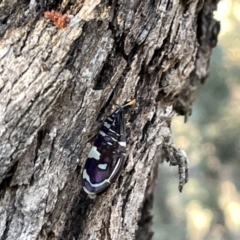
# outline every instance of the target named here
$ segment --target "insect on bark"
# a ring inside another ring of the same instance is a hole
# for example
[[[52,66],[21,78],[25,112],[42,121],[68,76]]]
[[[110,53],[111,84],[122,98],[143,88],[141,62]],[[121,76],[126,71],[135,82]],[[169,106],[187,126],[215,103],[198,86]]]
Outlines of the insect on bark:
[[[96,139],[90,151],[84,167],[82,178],[82,182],[83,188],[90,198],[94,198],[98,195],[106,191],[109,187],[112,182],[119,176],[125,161],[126,145],[126,136],[124,115],[127,108],[136,104],[136,99],[130,101],[116,109],[113,113],[108,116],[101,127]]]

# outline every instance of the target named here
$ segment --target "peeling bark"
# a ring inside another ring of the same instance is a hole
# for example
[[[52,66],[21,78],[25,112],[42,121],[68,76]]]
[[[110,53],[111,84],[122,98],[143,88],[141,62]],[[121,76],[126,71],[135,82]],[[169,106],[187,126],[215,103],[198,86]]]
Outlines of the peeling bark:
[[[219,24],[211,17],[218,1],[203,0],[121,1],[99,1],[93,0],[65,1],[30,1],[1,1],[0,6],[0,138],[0,239],[151,239],[151,210],[153,198],[152,194],[159,161],[163,161],[162,146],[171,139],[170,123],[174,111],[187,117],[191,112],[191,105],[194,99],[196,81],[202,81],[207,77],[209,61],[212,48],[216,43]],[[106,193],[92,200],[83,193],[81,183],[81,172],[91,145],[88,141],[90,133],[102,116],[109,113],[116,107],[115,103],[120,104],[132,98],[137,98],[138,106],[128,111],[126,118],[128,150],[126,163],[122,174]],[[53,9],[68,14],[70,20],[66,28],[58,29],[48,20],[43,17],[44,12]]]

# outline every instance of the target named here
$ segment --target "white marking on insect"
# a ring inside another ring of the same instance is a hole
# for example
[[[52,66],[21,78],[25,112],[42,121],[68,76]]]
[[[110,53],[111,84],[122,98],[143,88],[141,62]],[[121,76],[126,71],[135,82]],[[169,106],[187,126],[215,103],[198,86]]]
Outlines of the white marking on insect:
[[[111,123],[114,119],[110,117],[109,117],[105,120],[111,121]]]
[[[116,141],[118,140],[112,137],[110,138],[114,141]]]
[[[102,131],[101,131],[98,133],[102,136],[106,136],[106,133]]]
[[[104,180],[105,181],[103,181],[99,183],[94,183],[96,184],[91,183],[89,175],[87,173],[86,168],[83,172],[83,179],[86,179],[91,186],[94,187],[99,187],[105,184],[106,183],[111,184],[111,181],[110,183],[109,178]]]
[[[110,142],[107,142],[108,145],[114,145]]]
[[[110,131],[117,135],[118,136],[120,135],[115,131],[110,128],[109,131]]]
[[[126,142],[124,141],[120,141],[118,142],[120,146],[125,147],[126,147]]]
[[[119,157],[116,165],[110,177],[109,178],[109,179],[113,178],[111,177],[114,176],[115,172],[116,172],[121,161],[121,157],[120,159]],[[110,183],[110,180],[109,181]]]
[[[93,146],[90,151],[88,157],[89,158],[94,158],[96,160],[100,160],[100,157],[101,155],[98,151],[96,147],[97,146]]]
[[[83,172],[83,179],[85,179],[89,180],[89,175],[87,173],[86,168]]]
[[[98,168],[102,170],[106,170],[108,165],[109,164],[98,164]]]
[[[89,198],[93,199],[96,198],[97,195],[94,193],[87,190],[88,189],[83,186],[84,191],[88,194]]]
[[[107,128],[110,128],[112,126],[106,122],[104,122],[104,126]]]

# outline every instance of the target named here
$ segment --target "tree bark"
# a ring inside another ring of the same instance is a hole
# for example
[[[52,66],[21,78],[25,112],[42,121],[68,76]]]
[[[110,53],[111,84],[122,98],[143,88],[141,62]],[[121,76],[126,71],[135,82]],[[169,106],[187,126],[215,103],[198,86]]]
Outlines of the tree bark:
[[[148,0],[110,1],[84,0],[74,1],[32,1],[0,1],[0,8],[0,137],[0,235],[2,239],[151,239],[151,212],[154,183],[156,177],[158,163],[168,157],[166,151],[166,144],[173,146],[171,142],[170,122],[174,111],[186,117],[190,114],[197,82],[206,79],[211,49],[215,46],[220,24],[211,17],[218,0],[172,0],[152,1]],[[121,175],[111,186],[107,192],[92,200],[82,191],[81,178],[83,167],[92,143],[89,137],[98,124],[100,118],[108,114],[119,104],[136,97],[137,106],[129,109],[126,116],[127,128],[127,159]],[[43,16],[44,12],[53,9],[68,14],[70,21],[65,28],[59,28]]]

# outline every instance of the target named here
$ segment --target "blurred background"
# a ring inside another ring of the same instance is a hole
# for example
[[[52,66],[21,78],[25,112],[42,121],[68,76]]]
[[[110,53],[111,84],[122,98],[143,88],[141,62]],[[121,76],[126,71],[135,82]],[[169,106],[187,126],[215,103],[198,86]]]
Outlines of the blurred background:
[[[235,240],[240,239],[240,120],[240,7],[240,0],[221,0],[215,13],[215,18],[221,22],[221,29],[217,46],[213,50],[211,60],[209,77],[203,85],[199,86],[196,98],[193,107],[193,114],[185,125],[183,117],[175,116],[172,124],[172,128],[175,144],[186,152],[190,161],[190,178],[182,193],[178,193],[178,167],[170,167],[166,162],[159,167],[159,177],[156,185],[154,203],[154,240]]]

